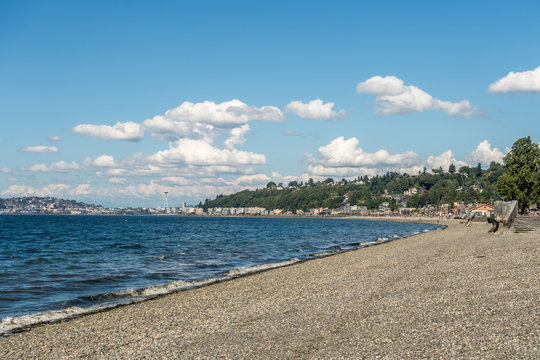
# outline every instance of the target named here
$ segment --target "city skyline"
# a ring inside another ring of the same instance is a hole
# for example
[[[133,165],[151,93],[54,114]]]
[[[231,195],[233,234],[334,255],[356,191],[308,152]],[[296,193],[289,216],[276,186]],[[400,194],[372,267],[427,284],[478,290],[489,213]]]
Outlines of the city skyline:
[[[537,23],[540,5],[533,1],[472,3],[460,1],[444,4],[421,1],[406,4],[398,1],[382,4],[305,2],[275,2],[271,4],[204,2],[190,3],[96,2],[88,3],[26,1],[0,4],[0,72],[1,76],[2,160],[0,167],[0,198],[31,195],[70,198],[113,206],[159,206],[168,191],[170,207],[185,201],[194,204],[217,195],[263,187],[270,181],[286,183],[331,177],[338,179],[395,171],[412,174],[427,168],[499,163],[517,138],[528,136],[539,142],[540,49],[534,45],[539,34]]]

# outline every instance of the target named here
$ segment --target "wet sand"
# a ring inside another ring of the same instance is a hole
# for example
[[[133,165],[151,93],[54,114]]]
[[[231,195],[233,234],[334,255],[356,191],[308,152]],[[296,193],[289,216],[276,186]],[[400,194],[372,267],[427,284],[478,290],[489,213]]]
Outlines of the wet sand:
[[[54,324],[48,324],[0,339],[0,359],[64,359],[79,358],[102,359],[145,359],[242,358],[246,359],[323,358],[540,358],[540,232],[515,233],[508,232],[500,236],[488,234],[488,223],[474,223],[468,228],[456,220],[439,220],[449,228],[354,251],[317,259],[147,301]]]

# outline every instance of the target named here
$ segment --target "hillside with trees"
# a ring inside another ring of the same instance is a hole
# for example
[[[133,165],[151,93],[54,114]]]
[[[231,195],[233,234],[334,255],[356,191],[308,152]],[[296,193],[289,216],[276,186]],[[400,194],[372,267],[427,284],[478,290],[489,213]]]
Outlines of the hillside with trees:
[[[445,204],[463,203],[467,204],[482,203],[491,203],[497,200],[518,200],[524,208],[540,200],[540,151],[538,145],[531,142],[530,137],[517,140],[512,149],[506,157],[504,165],[492,162],[486,170],[479,164],[475,167],[464,166],[457,169],[453,163],[448,169],[430,169],[417,174],[403,174],[392,172],[372,177],[360,176],[351,181],[344,180],[336,181],[331,178],[316,182],[311,179],[305,183],[293,181],[286,185],[269,182],[265,188],[254,190],[246,190],[230,195],[219,195],[213,200],[208,199],[200,205],[205,211],[209,208],[260,207],[270,210],[277,209],[294,212],[298,210],[307,211],[311,208],[337,208],[344,204],[364,206],[370,209],[376,209],[385,201],[393,212],[399,207],[419,208],[427,205],[438,206]]]

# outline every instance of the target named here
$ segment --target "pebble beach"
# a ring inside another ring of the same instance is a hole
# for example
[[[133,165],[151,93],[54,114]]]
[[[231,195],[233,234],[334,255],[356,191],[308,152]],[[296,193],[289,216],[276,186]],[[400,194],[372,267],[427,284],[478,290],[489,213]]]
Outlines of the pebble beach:
[[[153,299],[57,323],[38,326],[23,332],[0,338],[0,359],[185,359],[206,358],[273,359],[296,358],[306,359],[413,358],[540,358],[540,235],[538,231],[518,233],[508,231],[501,235],[488,234],[488,223],[474,223],[468,228],[457,220],[439,220],[447,228],[409,237],[379,245],[299,263]]]

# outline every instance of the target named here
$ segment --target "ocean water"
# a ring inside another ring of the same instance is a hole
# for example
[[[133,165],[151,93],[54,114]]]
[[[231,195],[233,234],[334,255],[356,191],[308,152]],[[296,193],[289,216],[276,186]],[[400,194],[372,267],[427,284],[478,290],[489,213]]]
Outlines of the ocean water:
[[[290,264],[305,259],[381,243],[412,234],[437,229],[435,225],[375,221],[351,219],[267,218],[233,218],[150,216],[99,216],[1,215],[0,220],[0,334],[6,334],[36,323],[56,320],[117,305],[138,301],[169,292],[213,282],[220,279],[242,275],[253,271]]]

